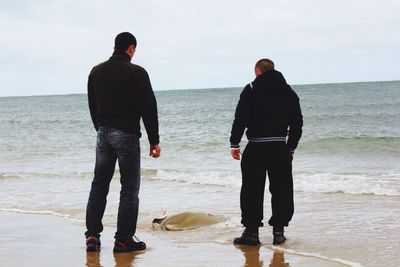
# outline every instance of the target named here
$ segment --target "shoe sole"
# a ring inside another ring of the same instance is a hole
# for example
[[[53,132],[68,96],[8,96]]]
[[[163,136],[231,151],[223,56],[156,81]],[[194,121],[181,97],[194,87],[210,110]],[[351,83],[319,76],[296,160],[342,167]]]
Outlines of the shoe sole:
[[[116,253],[120,253],[131,252],[135,252],[145,250],[145,248],[141,249],[142,248],[138,249],[113,249],[113,252]]]
[[[87,252],[99,252],[100,251],[100,247],[94,246],[88,246],[86,249]]]
[[[245,245],[256,246],[261,244],[261,243],[260,241],[256,242],[234,242],[236,241],[232,242],[236,245]]]
[[[142,246],[144,247],[136,248],[115,248],[114,246],[113,252],[116,253],[132,252],[141,251],[146,249],[146,246]]]
[[[273,241],[273,245],[280,245],[285,243],[286,242],[286,238],[283,242],[278,241],[274,239]]]

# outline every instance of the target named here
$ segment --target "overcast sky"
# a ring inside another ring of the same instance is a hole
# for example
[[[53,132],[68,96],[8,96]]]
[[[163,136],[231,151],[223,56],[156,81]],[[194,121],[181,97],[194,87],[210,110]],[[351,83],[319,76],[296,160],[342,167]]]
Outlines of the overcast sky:
[[[0,96],[86,93],[87,76],[92,66],[107,59],[112,53],[115,35],[123,31],[130,31],[137,37],[138,45],[133,63],[146,67],[155,90],[228,87],[242,87],[254,78],[253,68],[256,61],[264,57],[271,58],[290,84],[393,80],[400,80],[400,0],[337,0],[333,1],[309,0],[259,0],[253,1],[219,0],[148,0],[144,1],[92,0],[36,0],[0,0],[0,23],[1,27],[0,56]]]

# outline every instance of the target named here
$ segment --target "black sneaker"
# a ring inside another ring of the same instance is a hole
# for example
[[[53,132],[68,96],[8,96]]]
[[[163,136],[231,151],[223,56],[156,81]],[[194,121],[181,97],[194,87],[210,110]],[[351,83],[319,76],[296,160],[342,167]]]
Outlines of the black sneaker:
[[[242,234],[242,236],[234,239],[233,243],[235,244],[246,245],[254,245],[252,246],[258,245],[260,244],[258,232],[254,231],[250,231],[246,228]]]
[[[286,242],[286,237],[284,235],[284,228],[282,227],[273,227],[273,245],[280,245]]]
[[[114,253],[127,252],[138,251],[146,249],[146,245],[144,242],[140,241],[135,241],[133,238],[127,241],[115,240],[114,250],[113,248]]]
[[[101,244],[100,239],[94,236],[88,236],[86,239],[86,248],[87,252],[96,252],[100,251]]]

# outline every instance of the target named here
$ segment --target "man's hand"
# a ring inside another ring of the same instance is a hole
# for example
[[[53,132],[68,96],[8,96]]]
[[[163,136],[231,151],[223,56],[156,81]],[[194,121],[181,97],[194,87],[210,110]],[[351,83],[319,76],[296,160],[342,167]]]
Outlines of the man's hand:
[[[150,149],[149,156],[153,157],[154,158],[158,158],[160,155],[161,150],[159,144],[155,145],[150,145]]]
[[[293,161],[294,151],[289,151],[289,158],[292,162]]]
[[[231,157],[232,155],[233,159],[238,160],[240,160],[241,157],[240,148],[231,148],[230,153],[231,151]]]

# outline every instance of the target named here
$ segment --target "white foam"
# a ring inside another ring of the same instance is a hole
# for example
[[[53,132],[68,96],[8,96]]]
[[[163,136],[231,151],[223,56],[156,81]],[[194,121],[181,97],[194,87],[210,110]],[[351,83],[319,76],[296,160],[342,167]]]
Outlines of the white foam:
[[[21,175],[15,172],[8,172],[6,173],[0,173],[0,180],[10,179],[21,178]]]
[[[64,214],[48,210],[26,210],[10,208],[0,208],[0,212],[10,212],[26,214],[48,215],[50,215],[60,217],[66,220],[75,223],[79,223],[83,221],[71,218],[69,214]]]
[[[238,217],[231,217],[217,224],[213,225],[213,229],[214,228],[221,231],[226,231],[226,232],[230,231],[230,229],[234,228],[234,229],[242,226],[242,224],[240,222],[240,218]]]
[[[294,185],[295,191],[301,192],[324,193],[340,193],[361,195],[366,194],[388,196],[400,196],[400,188],[399,173],[337,173],[312,172],[294,172]],[[226,186],[237,188],[241,186],[241,175],[240,171],[227,171],[219,170],[212,171],[178,170],[158,169],[160,170],[144,174],[144,178],[163,181],[180,182],[203,185]]]
[[[167,181],[178,182],[184,182],[188,183],[205,185],[226,186],[230,186],[239,187],[241,184],[241,176],[240,172],[224,171],[201,171],[189,170],[185,171],[177,170],[165,170],[162,169],[157,171],[155,175],[146,177],[155,180]]]
[[[285,253],[297,255],[302,256],[317,258],[333,262],[335,262],[353,267],[362,267],[363,265],[359,263],[355,262],[353,262],[337,258],[330,258],[317,253],[313,253],[297,251],[296,250],[288,249],[278,246],[270,245],[271,249],[281,251]]]
[[[93,172],[91,171],[69,171],[57,170],[51,171],[41,170],[33,171],[29,170],[31,171],[5,172],[0,173],[0,180],[2,179],[19,178],[32,178],[32,177],[36,178],[40,177],[47,178],[65,178],[69,179],[72,178],[89,179],[93,177]]]
[[[345,173],[319,173],[299,173],[294,176],[294,186],[296,191],[306,192],[327,193],[335,193],[358,194],[358,195],[365,194],[388,196],[400,196],[400,182],[399,180],[400,174],[377,174]]]

